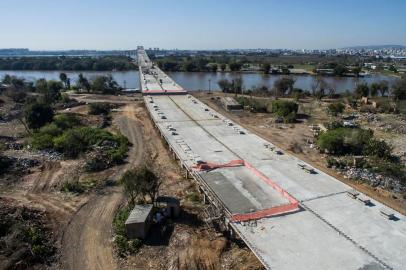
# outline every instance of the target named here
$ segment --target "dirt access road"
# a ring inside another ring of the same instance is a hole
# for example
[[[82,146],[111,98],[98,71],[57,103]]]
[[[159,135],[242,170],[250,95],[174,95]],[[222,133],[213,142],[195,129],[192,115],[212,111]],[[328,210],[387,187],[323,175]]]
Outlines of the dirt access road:
[[[73,216],[63,234],[62,241],[61,263],[63,269],[119,269],[113,254],[111,234],[112,236],[112,221],[117,208],[123,200],[123,195],[121,187],[113,186],[104,189],[91,197]],[[117,180],[122,173],[128,168],[138,165],[143,160],[145,152],[144,149],[142,130],[139,122],[135,117],[135,104],[129,104],[122,108],[123,113],[115,117],[114,122],[123,135],[125,135],[133,145],[130,149],[128,159],[128,163],[124,165],[111,176],[112,180]]]

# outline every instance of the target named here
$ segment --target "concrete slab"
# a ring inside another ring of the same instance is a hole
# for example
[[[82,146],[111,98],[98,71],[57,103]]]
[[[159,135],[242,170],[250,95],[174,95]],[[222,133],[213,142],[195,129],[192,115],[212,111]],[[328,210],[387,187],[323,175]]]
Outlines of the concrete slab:
[[[241,166],[243,167],[224,168],[215,170],[211,172],[205,172],[199,173],[204,180],[211,188],[215,192],[219,198],[222,198],[224,203],[230,212],[233,214],[249,213],[282,205],[288,204],[290,202],[279,193],[252,173],[248,168]]]
[[[339,230],[358,243],[394,269],[403,269],[406,265],[406,258],[405,254],[406,248],[406,219],[402,216],[397,216],[398,220],[390,220],[379,213],[382,209],[388,212],[394,212],[391,209],[373,200],[369,206],[365,204],[361,201],[350,197],[346,194],[340,194],[305,202],[304,204],[319,215],[328,222],[332,224]]]
[[[306,211],[296,213],[283,216],[262,219],[254,223],[234,223],[232,224],[248,245],[251,246],[254,252],[266,265],[268,269],[309,269],[316,270],[335,269],[339,270],[344,269],[385,269],[367,254],[358,248],[312,214]]]

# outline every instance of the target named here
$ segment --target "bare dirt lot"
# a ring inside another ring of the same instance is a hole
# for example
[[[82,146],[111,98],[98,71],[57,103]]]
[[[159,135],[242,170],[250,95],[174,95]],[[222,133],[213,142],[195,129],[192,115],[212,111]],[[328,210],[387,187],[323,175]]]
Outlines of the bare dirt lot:
[[[399,196],[394,196],[391,192],[378,188],[374,188],[369,185],[344,178],[343,175],[339,174],[334,170],[327,167],[325,161],[326,155],[320,153],[316,149],[310,148],[308,141],[312,141],[314,136],[308,125],[327,122],[329,119],[325,109],[326,105],[319,101],[302,101],[298,110],[312,115],[310,119],[300,119],[300,123],[290,124],[275,124],[275,119],[271,114],[263,113],[253,113],[245,111],[237,112],[228,112],[213,98],[217,96],[223,96],[223,93],[208,94],[204,92],[192,93],[209,106],[241,125],[265,139],[273,143],[282,149],[290,153],[307,162],[313,166],[335,177],[341,181],[357,189],[404,214],[406,214],[406,200]]]

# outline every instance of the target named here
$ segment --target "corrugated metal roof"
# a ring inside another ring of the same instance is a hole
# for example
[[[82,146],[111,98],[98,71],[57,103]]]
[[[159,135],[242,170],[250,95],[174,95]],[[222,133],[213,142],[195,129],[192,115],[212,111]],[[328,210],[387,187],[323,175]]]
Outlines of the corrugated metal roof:
[[[151,213],[153,206],[152,204],[146,204],[144,205],[136,205],[130,213],[129,217],[128,218],[125,223],[125,224],[138,223],[145,222],[149,214]]]

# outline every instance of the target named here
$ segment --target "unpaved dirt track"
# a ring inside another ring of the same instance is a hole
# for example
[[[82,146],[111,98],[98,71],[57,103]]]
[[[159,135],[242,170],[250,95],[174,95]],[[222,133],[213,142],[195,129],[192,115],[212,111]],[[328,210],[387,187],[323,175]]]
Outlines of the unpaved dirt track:
[[[105,188],[102,193],[93,195],[85,205],[73,216],[64,233],[62,240],[61,265],[63,269],[117,269],[119,268],[113,254],[112,239],[112,221],[117,208],[123,200],[123,195],[121,187],[113,187]],[[114,122],[118,127],[123,135],[125,135],[133,145],[130,149],[128,159],[128,163],[111,177],[116,180],[126,168],[140,164],[144,156],[143,139],[141,127],[134,114],[136,105],[126,105],[123,109],[123,113],[115,118]]]

